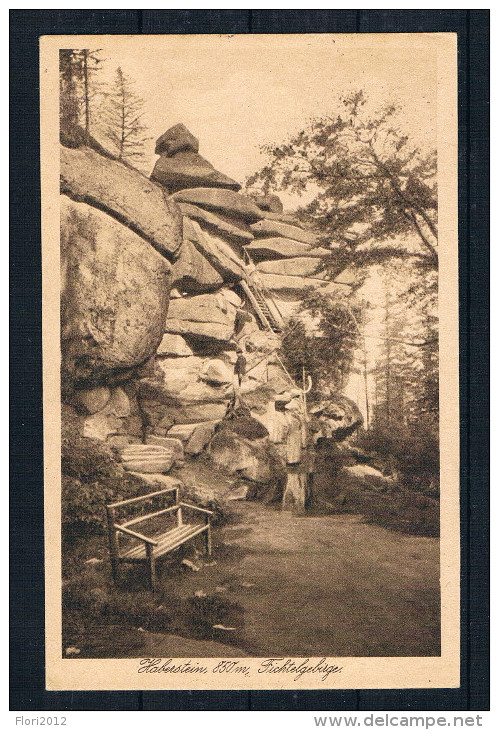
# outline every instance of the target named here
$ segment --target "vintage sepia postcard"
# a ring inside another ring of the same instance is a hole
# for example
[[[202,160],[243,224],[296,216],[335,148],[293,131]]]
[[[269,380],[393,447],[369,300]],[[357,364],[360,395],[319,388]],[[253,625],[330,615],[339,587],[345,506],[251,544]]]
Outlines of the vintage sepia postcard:
[[[447,688],[460,686],[457,161],[457,45],[454,33],[375,34],[44,36],[40,45],[42,176],[46,605],[46,688],[52,690]]]

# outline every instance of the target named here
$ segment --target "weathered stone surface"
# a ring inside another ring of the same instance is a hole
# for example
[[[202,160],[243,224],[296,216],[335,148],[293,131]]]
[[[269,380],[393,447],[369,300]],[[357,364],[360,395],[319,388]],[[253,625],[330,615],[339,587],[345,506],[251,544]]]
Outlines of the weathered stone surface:
[[[250,194],[257,206],[262,210],[266,212],[271,212],[279,214],[283,214],[283,205],[281,199],[277,195],[273,194],[262,195],[254,194]]]
[[[222,292],[214,294],[207,294],[196,296],[179,298],[171,301],[168,314],[173,319],[183,319],[208,323],[215,322],[222,324],[233,324],[235,320],[235,312],[236,308],[228,303]]]
[[[139,444],[134,444],[127,447],[121,451],[120,457],[124,467],[128,471],[143,473],[165,473],[170,470],[174,462],[173,450],[164,448],[163,446]]]
[[[156,431],[166,425],[169,429],[173,424],[194,423],[209,420],[219,420],[224,416],[228,402],[233,396],[233,381],[223,383],[207,382],[207,379],[202,377],[202,370],[206,362],[211,362],[199,357],[186,357],[178,359],[158,359],[153,376],[140,380],[139,395],[142,410],[147,414],[148,424]]]
[[[61,147],[61,191],[75,200],[87,203],[106,212],[121,221],[133,231],[147,240],[163,255],[173,261],[182,243],[182,218],[178,208],[170,199],[166,198],[162,189],[135,170],[117,161],[109,159],[88,148],[72,149]]]
[[[317,244],[317,236],[312,232],[301,228],[297,226],[266,218],[251,225],[251,230],[257,238],[263,238],[282,237],[313,245]]]
[[[109,436],[124,435],[124,430],[123,423],[121,419],[110,413],[105,413],[103,410],[86,418],[83,425],[83,436],[89,438],[101,441],[105,441]]]
[[[222,277],[225,282],[232,283],[238,283],[245,276],[243,262],[224,240],[214,235],[202,230],[197,222],[184,217],[185,225],[184,234]]]
[[[195,424],[207,421],[221,421],[225,415],[227,408],[226,402],[209,403],[211,402],[171,406],[161,404],[156,401],[145,401],[145,407],[152,411],[154,408],[158,418],[158,423],[169,423],[168,435],[171,435],[171,429],[174,424]]]
[[[223,291],[223,295],[228,302],[237,308],[241,307],[242,303],[243,303],[241,297],[235,292],[231,289],[225,288]]]
[[[142,439],[139,437],[127,434],[125,435],[111,435],[107,437],[106,441],[106,445],[115,449],[120,450],[131,444],[138,443],[142,443]]]
[[[248,484],[243,482],[239,483],[236,483],[233,488],[225,495],[225,499],[230,502],[231,501],[243,501],[247,499],[249,488]]]
[[[103,386],[89,389],[82,389],[75,391],[74,396],[75,405],[81,410],[82,410],[89,414],[94,414],[101,410],[106,406],[110,399],[111,393],[108,387]]]
[[[189,424],[178,424],[171,427],[168,431],[167,435],[170,437],[181,440],[183,443],[187,443],[192,435],[194,431],[200,424],[196,423],[191,423]]]
[[[224,174],[219,172],[205,159],[201,155],[189,150],[176,153],[174,157],[167,157],[163,156],[158,159],[150,178],[156,181],[168,189],[169,194],[186,189],[197,189],[201,188],[214,189],[227,189],[231,191],[240,191],[241,185]]]
[[[120,386],[109,390],[109,398],[104,407],[86,418],[83,424],[83,435],[86,437],[104,441],[110,436],[122,435],[130,432],[128,420],[131,415],[131,405],[128,396]]]
[[[165,405],[186,405],[204,403],[216,403],[226,401],[232,396],[232,384],[225,384],[217,386],[212,386],[201,380],[197,380],[197,375],[190,379],[188,374],[184,370],[177,379],[172,377],[172,370],[166,370],[153,378],[142,379],[140,383],[139,396],[146,400],[153,400]]]
[[[139,401],[141,410],[143,414],[145,425],[148,433],[154,432],[157,435],[165,435],[175,422],[175,418],[174,409],[165,406],[157,401],[144,399],[139,396]]]
[[[347,268],[334,277],[334,282],[340,284],[345,284],[351,286],[355,283],[358,278],[358,272],[351,268]]]
[[[316,440],[320,437],[337,441],[342,441],[354,432],[363,422],[363,417],[356,403],[342,394],[331,394],[323,399],[320,403],[316,404],[310,409],[310,413],[313,417],[311,424],[311,430],[315,435]]]
[[[179,335],[171,334],[166,333],[163,337],[157,351],[156,355],[160,357],[171,357],[175,358],[180,357],[185,358],[193,355],[193,351],[187,343],[184,338]]]
[[[219,359],[211,359],[206,361],[199,376],[204,380],[220,385],[231,384],[233,381],[233,368],[229,367],[227,363]]]
[[[257,261],[273,259],[303,257],[301,256],[320,258],[329,254],[329,250],[322,248],[313,248],[308,244],[281,237],[258,239],[244,247],[249,252],[253,260]]]
[[[146,435],[146,444],[161,446],[172,452],[176,463],[184,461],[184,449],[182,441],[176,438],[166,437],[160,437],[153,434]]]
[[[180,334],[187,337],[207,342],[214,342],[224,344],[228,342],[231,338],[233,333],[233,328],[223,324],[213,323],[192,322],[184,320],[168,319],[167,324],[167,331],[170,332]]]
[[[105,383],[106,379],[142,364],[154,354],[164,333],[170,283],[170,264],[143,239],[110,216],[84,203],[77,203],[62,195],[61,204],[61,241],[62,289],[61,304],[62,326],[62,370],[64,378],[77,385]]]
[[[222,293],[212,295],[206,294],[194,297],[176,299],[171,302],[166,325],[166,332],[185,335],[206,340],[212,340],[224,343],[229,341],[234,332],[236,308],[227,301]]]
[[[222,277],[192,243],[188,235],[184,235],[184,242],[180,250],[180,254],[172,268],[172,281],[174,286],[181,292],[192,294],[197,294],[215,291],[223,285],[224,281]]]
[[[278,275],[320,278],[324,278],[324,272],[317,272],[321,265],[321,260],[316,258],[308,257],[296,257],[283,259],[259,262],[256,267],[259,272]]]
[[[210,210],[214,210],[231,217],[242,220],[247,223],[254,223],[264,217],[263,212],[258,208],[250,197],[229,190],[199,187],[187,189],[176,193],[171,197],[178,202],[189,203]]]
[[[189,218],[198,222],[202,228],[212,232],[217,235],[228,240],[243,244],[247,243],[253,240],[254,236],[249,226],[241,221],[237,221],[226,216],[215,214],[198,206],[187,203],[178,203],[179,207],[184,216],[188,216]]]
[[[186,452],[191,455],[196,455],[202,452],[209,443],[214,434],[216,422],[206,422],[196,426],[191,435],[187,443]]]
[[[199,141],[187,128],[184,124],[180,123],[171,127],[156,140],[155,154],[171,157],[182,151],[191,151],[197,153],[199,150]]]
[[[165,378],[172,378],[197,379],[203,367],[205,361],[203,357],[198,356],[191,354],[190,356],[186,356],[179,359],[159,358],[155,365],[154,374],[159,375]]]
[[[300,222],[294,214],[290,213],[286,213],[270,212],[264,211],[264,218],[266,219],[278,221],[292,225],[296,225],[300,228]]]
[[[275,448],[269,441],[268,437],[250,440],[228,429],[224,429],[216,433],[209,445],[209,453],[212,460],[216,465],[223,468],[231,473],[237,473],[248,480],[267,485],[274,481],[279,482],[285,479],[285,467]]]

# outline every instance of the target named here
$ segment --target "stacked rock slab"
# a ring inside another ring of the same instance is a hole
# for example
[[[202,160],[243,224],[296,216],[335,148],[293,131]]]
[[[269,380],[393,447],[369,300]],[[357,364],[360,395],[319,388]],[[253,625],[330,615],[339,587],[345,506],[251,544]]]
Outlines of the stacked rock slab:
[[[186,453],[193,455],[203,450],[212,438],[216,424],[222,420],[234,395],[235,336],[239,323],[238,314],[243,306],[243,299],[233,290],[246,275],[242,247],[255,239],[250,226],[263,218],[263,213],[250,198],[238,192],[242,186],[217,170],[199,154],[199,142],[181,123],[167,130],[156,142],[156,153],[160,155],[150,178],[163,186],[167,202],[178,207],[183,217],[183,244],[178,258],[172,267],[172,282],[178,295],[171,299],[163,336],[157,351],[153,370],[141,379],[139,390],[140,405],[145,417],[147,433],[155,436],[181,439]]]
[[[146,415],[148,433],[181,438],[187,453],[194,453],[209,441],[214,427],[224,416],[228,403],[234,398],[234,351],[237,342],[245,342],[250,373],[243,385],[244,394],[271,378],[277,393],[289,386],[278,361],[263,357],[276,346],[274,333],[262,332],[240,285],[242,281],[269,289],[284,317],[293,314],[306,286],[322,287],[329,291],[336,286],[325,279],[322,268],[331,251],[320,246],[314,233],[304,228],[294,217],[285,214],[280,199],[275,195],[248,196],[241,193],[239,184],[216,169],[199,154],[199,142],[184,125],[178,124],[168,130],[156,141],[156,152],[159,156],[150,179],[161,184],[168,200],[177,205],[183,216],[183,244],[172,271],[173,285],[179,293],[170,302],[164,337],[158,349],[154,371],[142,379],[139,391],[141,407]],[[209,372],[217,375],[210,383],[205,376]]]
[[[167,188],[170,193],[190,187],[203,187],[224,188],[237,191],[241,188],[239,184],[225,175],[219,172],[206,160],[198,154],[199,148],[199,142],[187,129],[183,124],[178,124],[168,130],[157,140],[155,151],[160,157],[154,168],[151,178]]]

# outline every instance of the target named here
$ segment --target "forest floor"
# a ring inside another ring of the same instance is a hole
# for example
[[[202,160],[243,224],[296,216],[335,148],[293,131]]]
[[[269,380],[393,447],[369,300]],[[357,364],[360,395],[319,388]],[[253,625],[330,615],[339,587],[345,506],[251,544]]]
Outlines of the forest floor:
[[[210,560],[190,547],[159,565],[160,592],[152,604],[147,591],[133,593],[129,579],[127,590],[115,593],[121,611],[136,612],[132,625],[109,618],[103,622],[102,615],[89,623],[84,616],[66,632],[65,648],[69,643],[79,649],[79,657],[208,656],[436,656],[440,651],[439,539],[431,537],[416,537],[362,522],[362,515],[296,515],[259,502],[231,502],[232,520],[214,531],[214,556]],[[105,541],[99,540],[95,547],[104,560],[100,566],[88,566],[86,585],[106,596],[108,578]],[[152,614],[173,608],[183,619],[164,626]],[[182,557],[188,557],[199,570],[181,567]]]

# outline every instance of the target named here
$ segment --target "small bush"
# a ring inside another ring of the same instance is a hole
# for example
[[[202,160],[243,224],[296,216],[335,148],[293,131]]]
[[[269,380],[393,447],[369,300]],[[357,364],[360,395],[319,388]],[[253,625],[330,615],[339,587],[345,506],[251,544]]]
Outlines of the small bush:
[[[117,462],[112,451],[97,441],[81,436],[79,422],[71,409],[65,408],[63,412],[63,420],[61,452],[62,486],[62,522],[64,527],[80,525],[95,531],[102,529],[105,519],[105,505],[122,497],[133,496],[147,492],[149,488],[138,478],[125,472],[121,464]]]
[[[381,468],[384,473],[395,473],[401,486],[432,498],[439,498],[439,443],[438,436],[432,433],[430,429],[389,429],[378,427],[367,432],[363,430],[358,436],[356,444],[378,458],[377,468]]]

